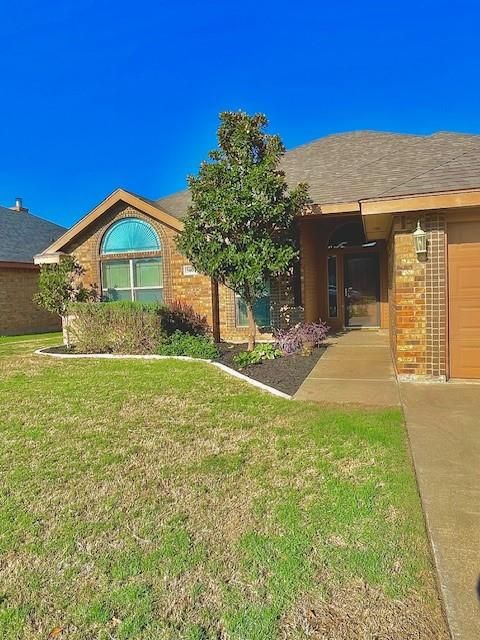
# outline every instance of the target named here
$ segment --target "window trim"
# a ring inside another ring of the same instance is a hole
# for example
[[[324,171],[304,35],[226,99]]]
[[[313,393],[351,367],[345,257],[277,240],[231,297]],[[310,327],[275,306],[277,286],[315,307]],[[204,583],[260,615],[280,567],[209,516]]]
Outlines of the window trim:
[[[153,289],[162,291],[161,298],[161,302],[163,302],[164,283],[162,286],[134,286],[134,261],[139,260],[146,260],[158,258],[160,261],[161,276],[163,281],[163,262],[162,255],[156,255],[158,256],[146,257],[147,258],[135,256],[103,260],[100,261],[101,277],[101,285],[102,297],[106,295],[109,289],[104,286],[104,265],[113,262],[128,262],[129,264],[130,287],[120,287],[110,288],[114,291],[130,291],[130,301],[136,301],[135,292],[143,290],[151,290]]]

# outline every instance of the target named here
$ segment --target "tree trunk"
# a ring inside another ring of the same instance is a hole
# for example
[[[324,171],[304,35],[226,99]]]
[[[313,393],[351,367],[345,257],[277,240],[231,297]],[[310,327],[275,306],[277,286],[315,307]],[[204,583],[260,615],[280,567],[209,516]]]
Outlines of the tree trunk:
[[[70,349],[70,339],[69,322],[69,318],[68,313],[63,314],[65,315],[61,315],[62,327],[64,342],[68,350]]]
[[[248,329],[248,351],[252,351],[255,347],[256,331],[256,325],[253,310],[253,306],[247,302],[246,305],[247,309]]]
[[[211,281],[212,310],[212,330],[214,341],[219,344],[221,340],[220,329],[220,321],[219,298],[219,293],[218,282],[212,278]]]

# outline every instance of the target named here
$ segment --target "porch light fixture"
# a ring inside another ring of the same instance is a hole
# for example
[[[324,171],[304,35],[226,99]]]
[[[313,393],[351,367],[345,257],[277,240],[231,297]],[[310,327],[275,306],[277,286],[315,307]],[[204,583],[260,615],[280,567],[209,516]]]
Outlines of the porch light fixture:
[[[416,254],[419,259],[425,259],[427,254],[427,237],[426,232],[422,229],[420,223],[420,219],[417,222],[417,227],[413,234],[414,243]]]

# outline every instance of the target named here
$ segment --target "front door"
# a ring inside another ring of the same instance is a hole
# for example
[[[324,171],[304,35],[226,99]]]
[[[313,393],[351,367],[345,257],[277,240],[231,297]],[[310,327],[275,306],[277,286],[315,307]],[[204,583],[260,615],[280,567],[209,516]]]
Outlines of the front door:
[[[366,253],[362,254],[352,254],[344,256],[344,284],[345,306],[345,327],[375,327],[380,325],[380,293],[379,258],[377,253]]]

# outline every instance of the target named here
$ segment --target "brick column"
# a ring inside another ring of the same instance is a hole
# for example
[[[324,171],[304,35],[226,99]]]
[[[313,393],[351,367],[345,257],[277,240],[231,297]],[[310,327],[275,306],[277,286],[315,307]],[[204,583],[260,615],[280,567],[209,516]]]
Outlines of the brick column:
[[[427,326],[426,319],[426,264],[418,260],[414,246],[412,234],[416,220],[408,219],[404,216],[399,216],[394,220],[392,245],[393,255],[393,276],[394,280],[393,293],[393,309],[395,316],[394,324],[396,331],[396,367],[399,375],[410,377],[426,375]]]
[[[437,212],[417,216],[397,216],[394,220],[390,245],[391,277],[390,293],[393,316],[391,320],[392,344],[398,375],[408,377],[432,377],[440,380],[446,379],[447,359],[447,310],[445,233],[446,225],[444,215]],[[412,235],[419,218],[422,227],[427,233],[427,260],[420,260],[416,254]]]
[[[447,296],[446,223],[444,214],[432,213],[425,217],[425,229],[427,233],[426,292],[427,349],[426,358],[426,366],[427,374],[439,378],[446,379],[447,371]]]

